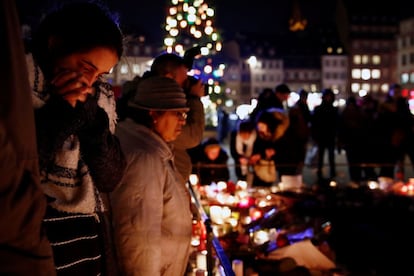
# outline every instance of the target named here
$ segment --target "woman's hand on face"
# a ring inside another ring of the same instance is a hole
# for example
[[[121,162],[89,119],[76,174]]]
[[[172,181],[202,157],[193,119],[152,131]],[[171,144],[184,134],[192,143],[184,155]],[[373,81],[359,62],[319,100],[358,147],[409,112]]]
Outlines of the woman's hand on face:
[[[80,72],[69,71],[65,70],[57,74],[51,82],[53,89],[52,93],[55,93],[62,96],[72,107],[75,107],[77,101],[84,102],[86,101],[88,94],[93,94],[93,88],[89,84],[88,79]]]

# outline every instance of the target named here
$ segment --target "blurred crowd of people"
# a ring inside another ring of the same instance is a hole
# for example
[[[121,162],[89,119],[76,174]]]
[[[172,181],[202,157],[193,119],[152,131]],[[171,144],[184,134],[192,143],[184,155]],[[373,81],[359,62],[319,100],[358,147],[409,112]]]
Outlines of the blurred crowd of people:
[[[309,92],[304,89],[298,91],[299,99],[289,107],[287,103],[291,90],[287,84],[279,84],[274,89],[266,88],[259,94],[257,105],[247,119],[239,120],[235,129],[230,130],[229,142],[218,142],[224,151],[224,143],[228,143],[227,159],[222,158],[218,162],[223,166],[229,166],[228,158],[233,158],[234,175],[239,180],[245,180],[252,186],[269,186],[281,182],[284,176],[293,177],[301,181],[305,164],[316,168],[317,185],[324,185],[337,177],[336,154],[345,153],[349,178],[352,186],[360,186],[363,182],[376,181],[380,178],[388,183],[395,181],[405,181],[406,157],[413,165],[414,157],[414,146],[410,142],[414,137],[414,120],[407,97],[403,96],[401,86],[396,83],[390,85],[389,91],[384,95],[384,99],[377,99],[369,94],[363,97],[351,96],[347,98],[344,106],[338,107],[336,95],[332,89],[326,88],[321,92],[321,102],[311,110],[307,101]],[[197,164],[197,168],[210,165],[193,152],[193,164]],[[211,178],[201,177],[203,185],[211,184]],[[276,174],[268,167],[276,169]],[[201,173],[199,168],[193,173]]]
[[[414,159],[414,149],[412,142],[414,131],[414,126],[413,115],[410,109],[407,97],[402,95],[402,87],[395,83],[390,86],[388,93],[383,101],[376,100],[372,96],[368,95],[358,100],[352,97],[349,98],[344,109],[341,113],[338,130],[338,144],[340,148],[345,150],[349,166],[350,179],[356,182],[367,179],[374,179],[377,177],[385,177],[391,180],[405,180],[405,160],[408,156],[412,166]]]

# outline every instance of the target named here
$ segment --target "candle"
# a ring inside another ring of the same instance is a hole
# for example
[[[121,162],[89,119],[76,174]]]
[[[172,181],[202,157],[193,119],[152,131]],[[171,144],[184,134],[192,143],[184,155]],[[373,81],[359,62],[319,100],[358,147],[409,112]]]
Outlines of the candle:
[[[198,271],[199,270],[203,270],[203,271],[207,270],[207,264],[206,255],[202,254],[203,253],[198,253],[197,255],[196,262]]]
[[[199,183],[199,179],[197,174],[192,174],[189,176],[189,180],[191,184],[191,185],[195,186],[196,185]]]

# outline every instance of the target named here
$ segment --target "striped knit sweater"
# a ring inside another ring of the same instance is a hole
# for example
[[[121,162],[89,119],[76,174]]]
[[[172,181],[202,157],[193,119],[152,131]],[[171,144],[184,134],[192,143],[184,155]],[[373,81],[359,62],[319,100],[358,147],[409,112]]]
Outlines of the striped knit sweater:
[[[86,102],[77,104],[75,109],[60,97],[48,94],[42,87],[41,77],[35,76],[33,88],[33,101],[35,109],[35,114],[41,181],[44,192],[49,200],[49,204],[46,216],[44,220],[48,237],[52,245],[58,275],[102,275],[105,241],[102,240],[102,228],[100,218],[105,209],[100,193],[112,191],[120,180],[125,166],[125,161],[117,138],[113,135],[115,128],[116,119],[114,95],[109,84],[104,82],[97,82],[94,87],[96,92],[94,97],[89,98]]]

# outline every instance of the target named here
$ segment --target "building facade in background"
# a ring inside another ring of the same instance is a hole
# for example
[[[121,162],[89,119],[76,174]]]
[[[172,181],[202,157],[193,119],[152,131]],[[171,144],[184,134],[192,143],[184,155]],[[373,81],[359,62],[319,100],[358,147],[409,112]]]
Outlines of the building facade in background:
[[[329,87],[335,92],[338,105],[342,105],[351,94],[360,98],[369,93],[380,100],[387,94],[390,83],[401,83],[404,95],[414,99],[414,18],[400,19],[393,15],[371,15],[362,11],[358,8],[358,12],[346,6],[346,2],[338,1],[337,8],[323,24],[313,25],[301,13],[299,5],[293,5],[292,15],[286,25],[286,29],[271,35],[238,33],[223,39],[221,51],[216,51],[214,59],[217,64],[223,64],[219,85],[220,89],[209,90],[211,98],[219,99],[213,102],[206,99],[204,103],[213,110],[220,106],[230,112],[235,111],[238,106],[251,103],[264,88],[273,88],[280,83],[286,83],[295,92],[303,88],[312,93],[309,98],[311,107],[319,103],[321,90]],[[147,43],[143,35],[131,35],[126,38],[125,55],[109,76],[112,83],[119,94],[123,83],[143,74],[150,68],[153,58],[166,49],[162,42],[158,45]],[[24,33],[28,33],[27,26],[24,26]]]

